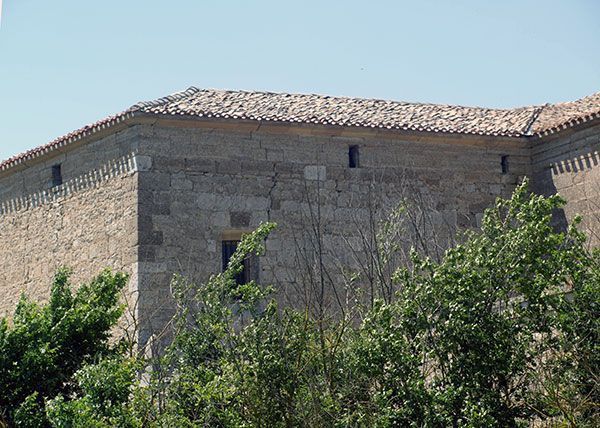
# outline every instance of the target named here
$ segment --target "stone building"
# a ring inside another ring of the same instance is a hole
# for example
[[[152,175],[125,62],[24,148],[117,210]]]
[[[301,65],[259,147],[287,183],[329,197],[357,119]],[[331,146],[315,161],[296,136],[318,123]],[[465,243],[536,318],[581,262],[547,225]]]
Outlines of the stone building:
[[[280,225],[267,242],[267,253],[245,271],[262,282],[286,285],[297,283],[299,242],[296,231],[311,227],[305,221],[317,203],[322,224],[317,228],[331,247],[360,240],[361,225],[354,219],[369,217],[369,194],[375,189],[383,200],[393,204],[402,182],[427,190],[436,221],[460,227],[476,227],[483,211],[497,196],[508,196],[522,177],[529,176],[535,191],[548,194],[559,191],[569,202],[561,218],[568,219],[578,212],[586,217],[584,227],[598,233],[600,118],[600,93],[573,102],[511,109],[494,109],[322,96],[190,89],[150,102],[145,102],[0,163],[0,315],[9,314],[22,291],[41,300],[48,296],[50,278],[59,265],[75,267],[74,281],[85,281],[107,266],[131,273],[130,292],[137,296],[135,309],[139,324],[139,340],[143,343],[170,317],[169,284],[172,274],[178,272],[198,281],[219,270],[243,233],[270,219]]]

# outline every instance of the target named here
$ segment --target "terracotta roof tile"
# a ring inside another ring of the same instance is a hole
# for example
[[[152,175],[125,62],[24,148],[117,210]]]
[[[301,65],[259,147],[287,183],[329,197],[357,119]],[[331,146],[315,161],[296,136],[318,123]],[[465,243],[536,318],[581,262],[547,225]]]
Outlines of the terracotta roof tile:
[[[152,101],[139,103],[125,111],[74,131],[47,144],[15,156],[0,163],[0,172],[22,163],[138,115],[169,116],[181,116],[203,118],[236,119],[371,128],[515,137],[543,136],[600,117],[600,92],[576,101],[542,106],[533,106],[510,109],[498,109],[404,102],[316,95],[261,92],[206,90],[191,87],[186,90]]]
[[[140,103],[132,107],[132,111],[139,111],[150,114],[192,116],[209,118],[261,120],[269,121],[391,129],[488,135],[521,136],[527,127],[536,107],[529,107],[514,109],[494,109],[391,101],[315,95],[236,91],[205,90],[190,87],[184,96],[177,94],[175,99],[164,98],[153,102]]]
[[[93,134],[99,131],[113,126],[124,121],[133,115],[127,111],[113,116],[110,116],[94,123],[85,126],[60,137],[48,143],[19,154],[0,162],[0,171],[6,170],[30,160],[67,145]]]
[[[548,135],[547,134],[558,131],[562,129],[600,117],[600,92],[575,101],[543,106],[532,127],[532,133]]]

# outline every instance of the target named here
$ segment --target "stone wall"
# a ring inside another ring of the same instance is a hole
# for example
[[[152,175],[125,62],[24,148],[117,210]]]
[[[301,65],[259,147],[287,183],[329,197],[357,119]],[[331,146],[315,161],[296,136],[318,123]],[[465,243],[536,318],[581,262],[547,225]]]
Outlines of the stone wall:
[[[0,305],[0,314],[11,312],[22,290],[41,300],[47,297],[50,278],[58,265],[72,265],[75,269],[74,282],[87,280],[106,265],[133,274],[132,291],[138,287],[137,313],[142,344],[163,328],[173,312],[169,283],[175,272],[199,283],[221,269],[221,241],[251,230],[268,219],[280,225],[267,242],[267,252],[258,262],[259,281],[277,285],[281,299],[301,305],[309,303],[317,272],[312,271],[317,244],[329,269],[325,283],[333,283],[343,267],[359,270],[357,253],[364,248],[363,235],[371,222],[403,198],[415,197],[426,205],[431,225],[469,228],[478,226],[483,211],[499,196],[508,197],[522,176],[533,176],[534,189],[547,194],[557,190],[569,199],[565,219],[578,212],[590,218],[598,214],[598,128],[563,133],[542,143],[513,138],[414,134],[391,131],[357,130],[300,125],[288,126],[235,122],[222,123],[185,120],[143,122],[80,145],[0,177],[0,293],[5,296]],[[61,162],[65,183],[60,188],[48,189],[52,165]],[[359,168],[348,168],[349,146],[359,146]],[[350,297],[327,289],[325,298],[327,306]],[[502,171],[501,156],[508,156],[508,171]]]
[[[94,187],[62,197],[34,208],[19,210],[13,213],[0,216],[0,259],[2,263],[0,271],[0,317],[11,314],[22,292],[41,302],[47,299],[52,276],[59,267],[66,266],[73,268],[74,274],[72,278],[74,284],[87,281],[107,267],[135,274],[137,251],[137,199],[136,195],[137,179],[136,175],[125,175],[111,178]],[[131,284],[135,289],[135,279]]]
[[[539,193],[547,195],[558,193],[566,199],[568,203],[564,210],[557,214],[557,222],[564,226],[568,222],[572,221],[575,215],[581,215],[583,219],[582,227],[591,237],[590,243],[597,246],[600,242],[600,125],[575,131],[566,130],[555,136],[536,141],[532,148],[532,159],[534,178],[534,189]]]
[[[140,172],[140,262],[140,313],[148,314],[146,338],[168,320],[172,312],[169,296],[169,281],[173,273],[180,273],[199,283],[221,268],[221,239],[228,233],[254,229],[261,221],[276,221],[280,225],[267,242],[267,252],[259,262],[260,280],[264,283],[274,283],[297,304],[303,304],[306,276],[298,258],[298,247],[309,247],[315,212],[320,214],[319,228],[332,264],[345,256],[344,245],[360,242],[359,230],[370,215],[369,203],[373,192],[388,206],[398,201],[408,182],[412,188],[426,189],[438,220],[462,227],[475,227],[483,210],[499,196],[508,196],[519,178],[530,173],[529,147],[525,141],[514,139],[438,136],[427,138],[375,131],[344,135],[337,131],[324,130],[318,135],[309,127],[286,129],[264,126],[257,130],[243,125],[224,130],[173,124],[140,127],[139,149],[150,167],[148,171]],[[348,150],[351,145],[359,145],[360,168],[348,168]],[[509,172],[503,175],[500,162],[502,155],[509,155]],[[328,293],[329,301],[335,297]]]
[[[134,154],[135,146],[134,132],[129,130],[90,143],[36,164],[27,169],[0,178],[0,246],[0,316],[11,315],[22,292],[39,301],[47,299],[53,274],[61,265],[73,268],[73,284],[87,281],[107,267],[132,274],[131,289],[137,288],[137,162]],[[51,189],[46,176],[56,162],[62,162],[64,183]]]
[[[18,167],[6,173],[0,173],[0,203],[28,196],[51,189],[52,185],[52,166],[60,164],[64,182],[80,178],[95,170],[105,174],[112,168],[110,164],[123,158],[129,157],[137,150],[135,138],[136,132],[136,127],[130,127],[118,132],[111,133],[103,137],[85,140],[85,144],[75,144],[63,150],[55,150],[46,155],[26,163],[24,168]]]

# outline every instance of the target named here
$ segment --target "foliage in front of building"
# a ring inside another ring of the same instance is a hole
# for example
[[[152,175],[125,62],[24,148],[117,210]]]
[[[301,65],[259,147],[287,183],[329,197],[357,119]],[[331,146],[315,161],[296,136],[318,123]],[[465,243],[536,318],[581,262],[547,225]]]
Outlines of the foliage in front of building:
[[[244,427],[264,426],[470,427],[546,425],[572,427],[599,426],[599,330],[600,254],[586,250],[586,238],[577,228],[577,222],[561,233],[553,227],[552,214],[565,203],[559,196],[544,197],[531,194],[524,183],[509,200],[500,200],[485,213],[482,230],[470,233],[437,262],[413,251],[410,265],[395,270],[392,278],[396,291],[393,299],[375,299],[339,316],[316,318],[312,312],[280,307],[272,298],[272,290],[253,282],[241,285],[236,279],[247,255],[263,253],[263,243],[275,225],[266,223],[242,240],[226,271],[197,286],[177,276],[172,284],[178,309],[173,321],[175,338],[161,358],[133,358],[107,344],[108,332],[120,314],[117,296],[125,277],[107,272],[73,296],[68,290],[65,271],[58,273],[49,305],[40,307],[24,299],[16,310],[13,324],[3,322],[0,328],[0,410],[6,423],[16,426],[90,427],[201,426]]]
[[[74,397],[78,390],[74,375],[88,365],[115,354],[119,355],[119,344],[110,345],[111,329],[123,314],[123,307],[119,303],[120,292],[129,280],[125,274],[104,271],[88,284],[82,285],[74,294],[71,290],[69,280],[70,271],[62,269],[54,276],[49,303],[40,305],[22,296],[10,323],[5,319],[0,319],[0,427],[3,421],[13,421],[15,426],[34,427],[47,425],[44,407],[47,400],[58,395]]]

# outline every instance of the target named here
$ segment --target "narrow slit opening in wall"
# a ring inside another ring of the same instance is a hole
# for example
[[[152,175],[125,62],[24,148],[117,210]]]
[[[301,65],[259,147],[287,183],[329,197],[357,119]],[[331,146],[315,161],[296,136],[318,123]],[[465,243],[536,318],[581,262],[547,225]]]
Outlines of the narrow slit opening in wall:
[[[359,166],[359,146],[354,145],[356,146],[350,146],[349,149],[349,168],[358,168]]]
[[[57,164],[52,166],[52,187],[56,187],[62,185],[63,183],[61,164]]]
[[[502,174],[507,174],[509,171],[509,166],[508,155],[505,155],[501,156],[501,170]]]
[[[222,240],[222,272],[225,272],[228,266],[230,260],[233,255],[236,251],[240,241],[236,240]],[[248,276],[247,259],[244,262],[244,268],[241,272],[236,275],[235,279],[237,284],[246,284],[249,280]]]

